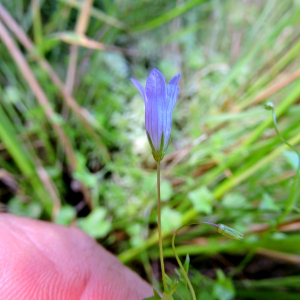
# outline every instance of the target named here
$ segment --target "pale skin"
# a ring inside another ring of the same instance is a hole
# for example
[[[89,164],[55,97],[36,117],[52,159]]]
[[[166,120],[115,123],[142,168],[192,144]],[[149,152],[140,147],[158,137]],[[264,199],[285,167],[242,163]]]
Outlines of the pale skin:
[[[135,273],[123,265],[118,259],[103,248],[87,235],[78,229],[71,227],[67,227],[7,214],[0,214],[0,299],[11,300],[95,300],[140,300],[153,294],[151,286],[143,280]]]

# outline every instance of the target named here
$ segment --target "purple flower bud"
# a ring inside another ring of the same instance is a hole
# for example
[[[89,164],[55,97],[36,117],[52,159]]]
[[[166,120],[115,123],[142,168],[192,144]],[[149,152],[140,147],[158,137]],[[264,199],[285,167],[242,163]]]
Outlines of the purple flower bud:
[[[144,99],[145,105],[145,124],[147,136],[152,149],[153,157],[158,161],[162,160],[166,152],[168,145],[170,136],[173,110],[176,103],[179,91],[178,83],[180,78],[180,73],[173,77],[167,87],[166,85],[164,77],[160,71],[156,69],[153,69],[147,79],[145,90],[143,87],[137,80],[131,78],[131,80],[135,86],[140,92]]]

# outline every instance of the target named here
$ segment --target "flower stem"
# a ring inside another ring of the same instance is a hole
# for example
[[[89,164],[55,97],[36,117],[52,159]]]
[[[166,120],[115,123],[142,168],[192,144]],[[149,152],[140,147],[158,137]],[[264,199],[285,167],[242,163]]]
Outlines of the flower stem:
[[[181,272],[185,280],[189,287],[190,291],[192,295],[192,299],[195,300],[197,300],[196,297],[193,287],[183,266],[177,254],[175,246],[175,238],[177,234],[183,227],[188,226],[186,225],[183,226],[176,230],[172,237],[172,248],[176,259],[181,270]],[[190,223],[193,224],[200,224],[198,223]],[[209,224],[211,225],[212,224],[208,223]]]
[[[166,277],[164,265],[163,255],[162,236],[161,230],[162,232],[161,225],[161,208],[160,189],[160,161],[157,161],[157,188],[158,208],[158,227],[159,247],[160,257],[161,269],[163,285],[163,288],[165,293],[167,292]]]

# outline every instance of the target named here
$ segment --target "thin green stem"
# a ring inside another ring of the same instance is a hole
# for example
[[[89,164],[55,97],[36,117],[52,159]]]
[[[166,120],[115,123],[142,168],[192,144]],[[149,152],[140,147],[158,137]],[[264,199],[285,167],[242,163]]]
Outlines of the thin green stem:
[[[190,300],[189,292],[188,287],[186,281],[185,283],[186,297],[187,300]]]
[[[161,219],[161,208],[160,189],[160,161],[157,161],[157,188],[158,208],[158,227],[159,245],[160,259],[162,276],[163,286],[163,288],[165,293],[167,292],[166,277],[164,265],[163,253],[162,238]]]
[[[209,222],[190,222],[186,224],[185,224],[175,231],[172,237],[172,249],[175,257],[181,270],[183,276],[189,288],[192,295],[192,300],[196,300],[195,292],[186,272],[180,260],[176,251],[175,244],[175,239],[177,234],[182,228],[187,226],[194,225],[206,224],[214,227],[217,228],[219,233],[230,238],[235,239],[242,239],[243,235],[235,230],[229,227],[222,224],[217,224],[219,225]],[[187,299],[189,299],[189,296],[187,292]]]
[[[183,276],[188,285],[192,295],[192,299],[195,300],[197,300],[196,297],[193,287],[183,266],[177,254],[175,247],[175,238],[178,232],[184,227],[191,224],[186,224],[188,225],[185,225],[176,230],[172,237],[172,247],[174,254],[175,257],[181,270]],[[192,223],[195,224],[200,224],[198,223]]]
[[[278,220],[278,224],[279,224],[284,221],[285,218],[292,209],[295,203],[297,194],[297,184],[299,179],[300,171],[300,154],[298,150],[286,140],[283,138],[278,129],[277,122],[276,114],[273,106],[272,108],[271,106],[274,125],[275,130],[278,136],[284,144],[285,144],[291,149],[298,155],[298,165],[295,177],[292,185],[291,190],[289,197],[288,202],[283,213],[281,215]]]

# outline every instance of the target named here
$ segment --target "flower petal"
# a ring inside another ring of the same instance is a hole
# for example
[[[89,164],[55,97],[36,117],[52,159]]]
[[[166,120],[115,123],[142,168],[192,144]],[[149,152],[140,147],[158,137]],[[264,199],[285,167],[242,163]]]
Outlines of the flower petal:
[[[165,132],[164,150],[166,150],[166,146],[167,147],[170,135],[172,122],[172,116],[173,110],[175,106],[178,96],[179,91],[180,89],[175,85],[170,85],[170,83],[167,87],[167,95],[168,103],[166,108],[166,112],[165,116],[166,120],[166,124],[164,134]]]
[[[165,126],[165,120],[164,115],[166,103],[166,85],[164,77],[161,72],[154,68],[149,75],[147,80],[146,85],[145,91],[148,104],[146,108],[146,119],[148,114],[151,118],[148,120],[148,124],[149,134],[151,138],[155,150],[159,151],[160,147],[162,133]]]
[[[146,93],[145,95],[145,90],[141,84],[135,79],[134,78],[130,78],[130,79],[135,86],[139,91],[144,99],[145,103],[147,102]]]
[[[181,75],[181,73],[180,73],[176,75],[170,80],[169,85],[173,85],[177,86],[179,82]]]
[[[167,88],[167,92],[168,106],[167,108],[169,109],[169,107],[173,110],[177,101],[178,95],[180,88],[174,85],[170,85],[170,83]]]
[[[138,89],[142,96],[144,100],[145,106],[145,126],[147,132],[149,132],[149,118],[150,120],[149,112],[150,110],[151,112],[151,107],[149,110],[148,105],[148,103],[145,90],[141,84],[135,79],[134,78],[130,78],[130,79],[137,89]],[[148,110],[148,113],[146,113],[147,112]]]

